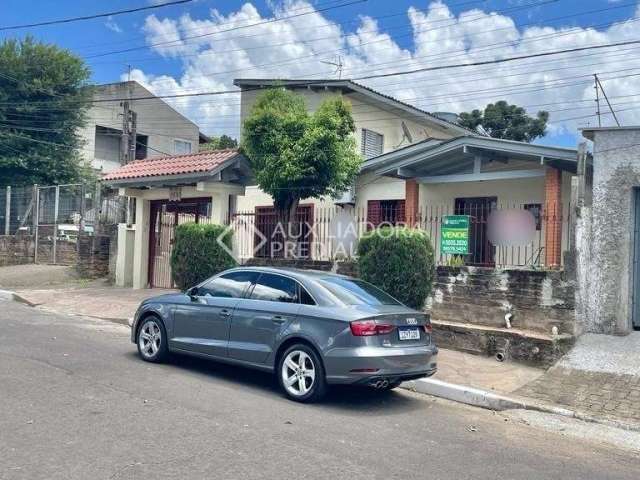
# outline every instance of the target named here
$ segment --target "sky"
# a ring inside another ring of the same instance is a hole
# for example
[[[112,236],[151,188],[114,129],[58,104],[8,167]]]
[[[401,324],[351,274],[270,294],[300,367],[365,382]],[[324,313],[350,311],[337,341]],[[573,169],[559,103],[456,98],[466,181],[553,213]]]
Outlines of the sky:
[[[640,7],[635,0],[392,0],[287,0],[245,1],[195,0],[185,4],[86,21],[22,29],[0,30],[0,38],[31,36],[68,49],[85,59],[92,72],[92,83],[107,83],[134,78],[157,95],[232,90],[234,78],[338,78],[337,68],[327,63],[342,63],[342,78],[357,79],[371,74],[390,73],[426,67],[466,63],[640,39]],[[484,65],[357,81],[428,111],[463,112],[503,99],[524,106],[530,114],[545,108],[550,114],[548,135],[536,143],[573,147],[580,139],[578,128],[597,125],[593,74],[597,72],[607,95],[622,125],[640,125],[640,44]],[[108,2],[21,0],[3,0],[0,5],[0,27],[99,13],[162,3],[168,0],[112,0]],[[205,134],[239,136],[239,97],[238,93],[167,100],[198,125]],[[613,125],[614,119],[602,101],[602,125]]]

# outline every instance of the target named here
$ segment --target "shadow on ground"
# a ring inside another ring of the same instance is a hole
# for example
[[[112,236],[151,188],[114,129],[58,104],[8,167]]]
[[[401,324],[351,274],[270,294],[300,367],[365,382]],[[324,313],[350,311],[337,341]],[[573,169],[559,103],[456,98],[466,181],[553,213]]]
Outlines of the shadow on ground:
[[[238,385],[240,394],[244,390],[250,390],[254,393],[263,394],[284,401],[288,401],[282,393],[274,375],[268,373],[185,355],[172,355],[166,364],[161,367],[172,369],[183,370],[185,375],[196,375],[204,382],[216,380]],[[326,397],[320,403],[309,405],[309,408],[316,408],[329,409],[342,412],[356,412],[360,413],[364,410],[370,413],[386,415],[405,413],[425,407],[424,401],[402,393],[398,390],[388,391],[377,391],[368,387],[342,386],[331,386]],[[141,362],[137,352],[133,351],[126,354],[131,360]]]

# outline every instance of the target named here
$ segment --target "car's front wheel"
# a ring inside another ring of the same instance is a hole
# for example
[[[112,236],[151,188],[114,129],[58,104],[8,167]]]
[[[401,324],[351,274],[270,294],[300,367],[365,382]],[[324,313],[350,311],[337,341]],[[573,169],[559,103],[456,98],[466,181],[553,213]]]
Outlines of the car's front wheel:
[[[161,362],[166,359],[168,352],[166,331],[161,320],[154,316],[149,316],[143,320],[137,335],[137,343],[138,351],[142,359],[146,361],[157,363]]]
[[[291,346],[281,355],[277,370],[279,382],[284,392],[290,399],[301,402],[308,402],[317,401],[325,395],[327,388],[324,369],[321,361],[315,350],[304,344],[296,344]]]

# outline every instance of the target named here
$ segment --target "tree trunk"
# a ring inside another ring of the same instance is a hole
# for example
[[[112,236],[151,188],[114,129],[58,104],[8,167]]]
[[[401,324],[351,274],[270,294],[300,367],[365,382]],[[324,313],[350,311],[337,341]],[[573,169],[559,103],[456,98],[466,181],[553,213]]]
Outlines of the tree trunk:
[[[299,203],[299,199],[291,199],[277,211],[281,230],[283,233],[283,256],[286,258],[296,258],[298,254],[298,242],[300,233],[300,229],[297,220],[297,212]]]

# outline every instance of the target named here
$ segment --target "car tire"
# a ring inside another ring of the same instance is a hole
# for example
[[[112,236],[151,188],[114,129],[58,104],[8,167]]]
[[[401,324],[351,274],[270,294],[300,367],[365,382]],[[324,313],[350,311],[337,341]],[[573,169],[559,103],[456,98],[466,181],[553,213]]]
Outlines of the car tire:
[[[139,355],[145,361],[156,363],[160,363],[166,360],[169,354],[168,350],[166,330],[162,321],[154,314],[143,319],[137,333],[136,340]]]
[[[287,397],[292,400],[299,402],[308,403],[318,401],[326,394],[327,386],[324,368],[321,359],[314,349],[307,345],[300,343],[288,347],[280,357],[276,372],[280,386]]]

